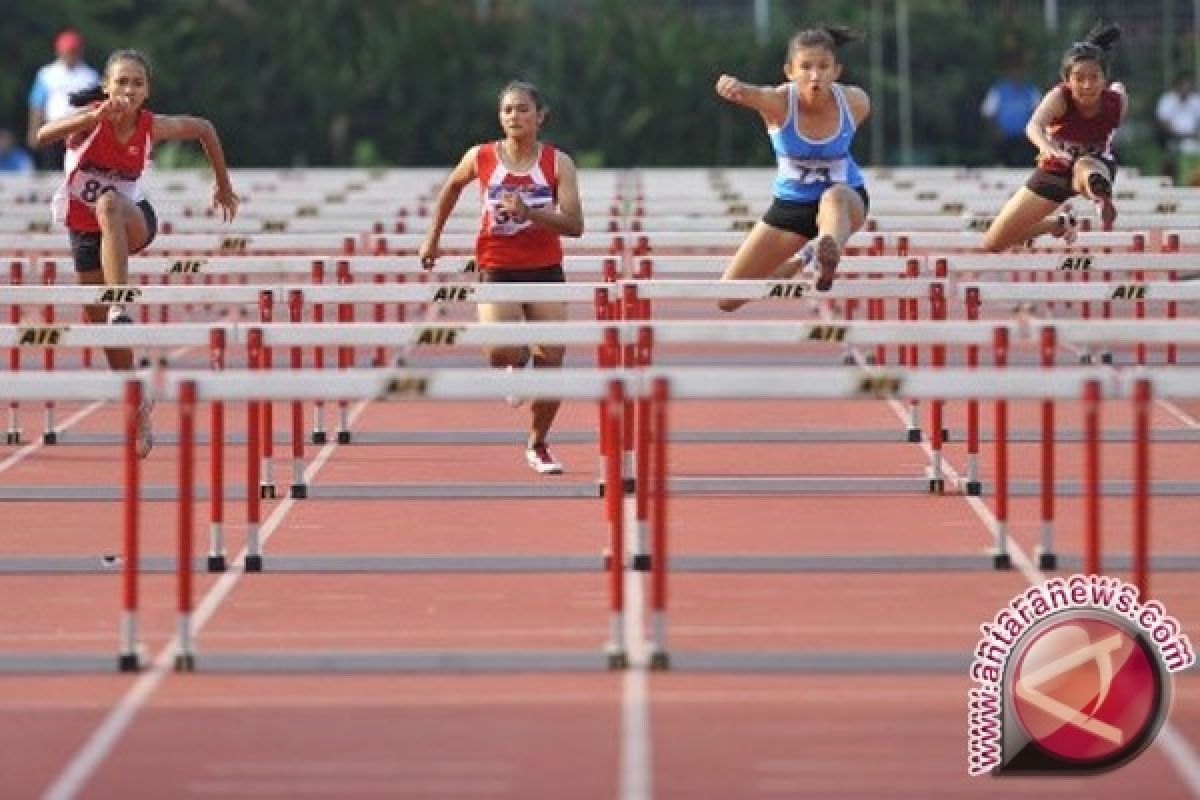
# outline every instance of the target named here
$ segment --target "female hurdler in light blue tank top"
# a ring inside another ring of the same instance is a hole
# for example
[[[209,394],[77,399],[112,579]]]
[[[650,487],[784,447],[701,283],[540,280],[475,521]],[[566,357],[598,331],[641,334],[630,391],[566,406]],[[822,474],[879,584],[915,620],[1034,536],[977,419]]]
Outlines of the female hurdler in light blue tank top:
[[[840,126],[834,134],[825,139],[815,140],[805,137],[797,128],[796,99],[796,88],[793,82],[787,86],[789,115],[780,127],[768,129],[777,161],[777,173],[773,185],[775,198],[792,203],[817,203],[823,192],[836,182],[855,188],[864,186],[863,177],[850,151],[856,127],[847,105],[843,88],[840,84],[832,84],[832,92],[840,111]]]
[[[821,27],[801,31],[792,37],[784,69],[789,81],[779,86],[753,86],[727,74],[719,77],[715,89],[722,98],[758,111],[766,124],[778,160],[772,206],[747,236],[724,273],[723,280],[789,278],[805,266],[816,266],[815,288],[821,292],[831,287],[840,255],[849,237],[864,224],[868,201],[861,172],[849,151],[855,132],[869,114],[870,99],[861,88],[837,83],[842,68],[837,57],[837,47],[858,37],[844,28]],[[724,298],[717,304],[722,310],[733,311],[745,302]]]

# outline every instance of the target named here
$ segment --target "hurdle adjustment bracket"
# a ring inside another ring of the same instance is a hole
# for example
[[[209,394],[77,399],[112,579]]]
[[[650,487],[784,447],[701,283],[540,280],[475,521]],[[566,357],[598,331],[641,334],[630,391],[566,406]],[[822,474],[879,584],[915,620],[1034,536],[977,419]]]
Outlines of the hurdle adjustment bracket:
[[[180,653],[176,654],[174,662],[174,671],[182,673],[190,673],[195,672],[195,654],[190,653]]]
[[[665,651],[657,650],[650,654],[649,663],[650,670],[663,671],[670,669],[670,663],[669,654]]]
[[[294,499],[304,499],[308,497],[307,484],[297,483],[299,484],[292,484],[290,488],[290,497]]]
[[[645,572],[651,571],[652,567],[652,556],[648,553],[639,553],[633,555],[632,562],[632,569],[636,571]]]
[[[1012,564],[1011,555],[1007,552],[999,552],[993,551],[991,555],[993,568],[999,570],[1007,570],[1012,568]]]
[[[328,440],[327,433],[324,431],[313,431],[311,435],[311,443],[315,445],[322,445],[326,444]]]
[[[262,554],[246,555],[244,570],[246,572],[262,572],[263,570]]]
[[[226,558],[224,554],[210,554],[207,558],[207,568],[208,572],[213,573],[225,572],[227,568]]]
[[[967,480],[964,485],[964,489],[967,496],[980,496],[982,493],[982,485],[981,481],[975,480]]]
[[[117,666],[119,672],[138,672],[141,668],[140,660],[137,653],[123,653],[118,656]]]
[[[44,445],[56,445],[58,442],[58,432],[54,430],[46,430],[42,436],[42,441]]]

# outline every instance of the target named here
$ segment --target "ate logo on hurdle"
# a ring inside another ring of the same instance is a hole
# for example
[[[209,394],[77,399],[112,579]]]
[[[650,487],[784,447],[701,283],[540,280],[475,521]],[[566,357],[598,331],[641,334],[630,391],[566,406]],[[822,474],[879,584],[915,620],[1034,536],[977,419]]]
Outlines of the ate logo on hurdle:
[[[1057,269],[1061,271],[1087,271],[1091,269],[1093,260],[1091,256],[1066,256]]]
[[[968,772],[972,775],[1087,775],[1114,769],[1134,759],[1151,744],[1166,721],[1170,705],[1172,673],[1188,668],[1196,661],[1190,642],[1177,621],[1157,600],[1144,601],[1135,586],[1109,576],[1075,575],[1068,578],[1053,578],[1014,597],[982,630],[971,667],[971,678],[979,685],[968,692]]]
[[[168,274],[196,274],[200,272],[202,267],[206,265],[207,260],[197,259],[188,259],[186,260],[176,260],[172,262],[168,269]]]
[[[474,296],[475,290],[473,286],[467,285],[446,285],[437,289],[434,294],[433,298],[433,302],[463,302],[468,301]]]
[[[113,287],[103,289],[98,295],[95,302],[99,304],[123,304],[136,302],[141,297],[142,293],[141,289],[134,287]]]

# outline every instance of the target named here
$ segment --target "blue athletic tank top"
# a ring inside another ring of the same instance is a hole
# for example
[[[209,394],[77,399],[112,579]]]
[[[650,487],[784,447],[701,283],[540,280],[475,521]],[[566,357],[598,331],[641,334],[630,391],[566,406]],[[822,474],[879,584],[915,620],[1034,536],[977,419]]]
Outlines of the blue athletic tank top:
[[[795,84],[788,84],[788,116],[779,128],[767,128],[777,159],[777,174],[773,183],[775,197],[784,201],[805,203],[818,201],[822,192],[834,183],[843,183],[853,188],[864,186],[864,181],[858,166],[849,152],[856,128],[842,86],[833,83],[832,90],[839,109],[840,125],[836,132],[825,140],[815,141],[807,138],[799,132],[797,124]]]

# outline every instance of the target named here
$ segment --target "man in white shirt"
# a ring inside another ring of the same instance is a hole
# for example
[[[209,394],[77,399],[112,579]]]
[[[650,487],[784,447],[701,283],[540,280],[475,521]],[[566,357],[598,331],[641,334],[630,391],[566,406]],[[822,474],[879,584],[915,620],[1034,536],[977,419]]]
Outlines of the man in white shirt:
[[[1190,73],[1182,73],[1176,80],[1172,88],[1161,95],[1156,106],[1156,117],[1165,140],[1166,150],[1164,162],[1164,172],[1186,184],[1187,177],[1178,168],[1200,156],[1200,93],[1196,89]]]
[[[96,70],[82,61],[84,42],[79,32],[68,29],[59,33],[55,41],[56,61],[39,68],[29,94],[29,118],[28,137],[30,148],[34,147],[35,134],[44,123],[66,116],[73,111],[68,98],[71,92],[87,89],[100,83],[100,77]],[[64,148],[60,142],[51,147],[49,153],[39,153],[41,164],[44,168],[61,168]]]

